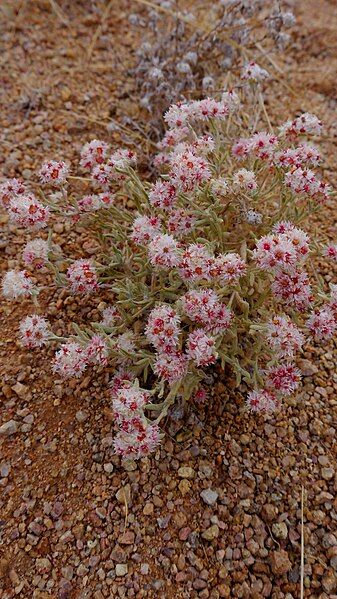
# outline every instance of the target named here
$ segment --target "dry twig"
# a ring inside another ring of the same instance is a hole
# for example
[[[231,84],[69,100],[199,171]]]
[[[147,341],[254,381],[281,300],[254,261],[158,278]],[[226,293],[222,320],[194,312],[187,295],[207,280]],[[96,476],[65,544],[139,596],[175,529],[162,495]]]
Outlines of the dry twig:
[[[96,30],[93,36],[87,52],[87,59],[90,60],[94,48],[98,38],[102,30],[104,23],[108,17],[111,8],[114,0],[110,0],[110,1],[107,5],[103,13],[101,21]]]
[[[304,599],[304,487],[302,484],[301,497],[301,558],[300,579],[300,599]]]

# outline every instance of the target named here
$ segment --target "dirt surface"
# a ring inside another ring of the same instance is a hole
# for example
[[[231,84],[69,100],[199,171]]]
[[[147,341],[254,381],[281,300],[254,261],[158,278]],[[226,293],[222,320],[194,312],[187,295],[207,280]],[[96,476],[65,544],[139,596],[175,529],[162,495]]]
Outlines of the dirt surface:
[[[81,380],[61,382],[50,371],[53,350],[25,353],[16,341],[18,321],[31,312],[30,302],[1,304],[1,366],[0,425],[14,419],[16,432],[0,439],[0,598],[149,598],[171,599],[237,597],[257,599],[263,597],[294,599],[300,595],[301,494],[304,489],[305,598],[337,598],[337,479],[336,450],[337,401],[336,346],[332,340],[323,347],[307,347],[301,365],[305,373],[303,389],[276,416],[252,417],[242,410],[244,398],[229,389],[219,375],[208,407],[193,408],[177,432],[171,424],[161,449],[153,458],[122,465],[111,449],[113,434],[107,372],[93,371]],[[109,138],[118,145],[121,133],[107,131],[106,123],[126,112],[137,114],[136,103],[129,94],[125,67],[135,46],[124,12],[117,0],[102,24],[103,3],[79,2],[60,3],[24,2],[3,2],[1,30],[1,169],[4,177],[19,176],[29,180],[46,156],[76,161],[80,146],[92,136]],[[270,88],[268,110],[274,123],[306,110],[318,114],[326,126],[321,144],[326,166],[325,177],[336,187],[336,124],[337,6],[335,1],[301,0],[297,5],[298,24],[294,47],[276,61],[284,73]],[[99,298],[83,305],[60,289],[42,292],[42,302],[55,331],[65,332],[71,320],[97,320]],[[90,255],[92,245],[85,232],[57,222],[53,228],[55,240],[66,252]],[[25,240],[1,217],[4,229],[0,243],[2,271],[18,266],[18,254]],[[336,238],[336,210],[332,202],[323,209],[314,225],[331,239]],[[326,280],[337,282],[336,272],[323,262],[317,267]]]

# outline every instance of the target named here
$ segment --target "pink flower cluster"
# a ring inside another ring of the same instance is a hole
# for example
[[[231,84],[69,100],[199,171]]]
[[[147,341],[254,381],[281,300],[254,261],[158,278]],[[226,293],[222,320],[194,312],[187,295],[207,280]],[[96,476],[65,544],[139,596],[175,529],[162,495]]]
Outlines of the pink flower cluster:
[[[322,122],[314,115],[310,113],[304,113],[293,120],[285,122],[280,128],[280,134],[291,137],[296,137],[300,135],[320,135],[322,131]]]
[[[51,160],[44,163],[41,168],[39,174],[40,179],[43,184],[49,184],[57,186],[65,183],[69,172],[69,168],[64,161],[60,161]]]
[[[163,180],[158,180],[153,185],[149,194],[149,202],[153,207],[167,211],[171,210],[174,205],[177,195],[176,188],[171,182]]]
[[[232,152],[235,157],[241,160],[250,157],[255,157],[267,162],[272,167],[281,167],[289,170],[285,174],[284,183],[297,195],[306,195],[318,201],[325,201],[331,193],[331,187],[326,183],[320,180],[314,172],[304,166],[318,166],[322,160],[318,149],[306,143],[294,148],[287,147],[277,151],[280,143],[284,142],[284,137],[294,138],[301,134],[320,134],[322,125],[320,121],[313,115],[305,113],[293,121],[286,122],[280,129],[280,137],[264,132],[256,133],[252,137],[239,139],[232,148]],[[238,176],[233,187],[240,188]]]
[[[230,326],[232,318],[232,314],[225,305],[220,302],[216,293],[212,290],[208,289],[198,291],[193,289],[181,297],[182,309],[188,318],[194,322],[201,325],[207,333],[210,333],[215,335],[224,333]]]
[[[146,244],[161,232],[161,222],[159,218],[155,216],[150,217],[145,215],[143,216],[139,215],[141,216],[137,216],[133,222],[131,234],[131,238],[135,243],[140,244]]]
[[[77,208],[79,213],[93,212],[105,207],[111,206],[114,202],[114,195],[110,193],[104,192],[103,193],[96,195],[95,194],[87,195],[77,201]]]
[[[273,163],[278,166],[285,167],[299,167],[304,164],[308,164],[314,166],[318,166],[321,162],[321,155],[318,149],[308,144],[302,144],[295,148],[288,148],[274,154]]]
[[[229,113],[233,108],[233,101],[224,96],[222,100],[218,101],[211,98],[207,98],[202,100],[198,100],[187,103],[173,104],[164,115],[164,119],[171,130],[172,129],[185,127],[190,123],[194,121],[204,121],[210,119],[225,119]]]
[[[49,217],[49,208],[45,206],[35,198],[34,194],[27,194],[25,195],[21,194],[12,197],[7,208],[10,219],[16,224],[25,228],[29,228],[35,230],[46,227]]]
[[[107,366],[108,362],[109,353],[109,349],[104,339],[99,335],[94,335],[90,340],[86,347],[86,356],[88,363],[95,363],[103,366]]]
[[[104,309],[102,313],[103,317],[103,318],[101,322],[102,325],[108,327],[114,327],[117,323],[121,321],[121,317],[120,313],[116,307],[114,306],[109,306],[105,308]]]
[[[80,164],[83,168],[87,170],[91,170],[95,165],[103,164],[107,155],[109,147],[107,143],[103,141],[99,140],[93,140],[84,145],[81,151],[81,157]]]
[[[307,195],[320,202],[326,201],[330,197],[331,191],[331,187],[326,183],[320,180],[314,172],[308,169],[304,169],[300,167],[296,167],[285,174],[285,183],[295,194],[302,195]]]
[[[80,345],[76,342],[68,342],[60,346],[60,349],[56,352],[52,370],[63,378],[78,377],[84,372],[88,364],[87,354],[85,348]]]
[[[174,154],[174,158],[171,164],[170,181],[176,189],[177,188],[183,192],[193,191],[197,186],[207,181],[211,178],[211,172],[207,161],[203,158],[197,155],[192,151],[188,149],[180,153]]]
[[[53,370],[63,378],[78,377],[82,374],[89,364],[96,364],[107,367],[109,354],[109,348],[104,338],[99,335],[93,335],[91,339],[84,345],[80,345],[78,342],[72,341],[67,342],[61,345],[59,350],[56,352],[53,365]]]
[[[152,310],[149,315],[145,331],[146,336],[148,340],[155,348],[158,352],[170,354],[175,352],[178,347],[180,331],[180,318],[176,311],[168,305],[161,305]]]
[[[263,160],[271,161],[275,152],[275,150],[279,142],[277,136],[263,132],[254,134],[251,138],[243,138],[238,140],[234,145],[232,149],[232,152],[235,157],[241,159],[251,155]]]
[[[252,60],[244,67],[241,74],[241,79],[259,83],[268,79],[269,79],[269,73]]]
[[[299,329],[288,316],[276,316],[268,323],[266,336],[266,340],[270,347],[278,358],[293,358],[295,354],[301,349],[304,343],[304,337]]]
[[[267,412],[267,413],[275,411],[278,406],[277,398],[275,394],[267,390],[255,390],[248,393],[247,400],[247,407],[253,412]]]
[[[114,440],[114,446],[115,452],[123,458],[138,459],[146,456],[151,453],[158,447],[160,440],[160,430],[157,424],[149,423],[145,417],[143,411],[146,405],[149,401],[149,393],[135,385],[131,386],[122,383],[122,386],[116,393],[113,398],[113,408],[115,415],[116,423],[120,429]]]
[[[290,363],[286,364],[273,367],[267,370],[266,375],[266,385],[271,391],[279,393],[285,396],[291,395],[299,386],[301,379],[301,374],[300,370]]]
[[[24,271],[19,271],[11,270],[6,273],[3,278],[2,283],[2,289],[4,297],[9,300],[16,299],[20,297],[26,297],[31,295],[35,289],[35,287],[27,272],[23,270]]]
[[[21,337],[21,341],[24,346],[28,348],[35,348],[43,346],[48,340],[50,333],[49,324],[45,318],[35,315],[28,316],[21,321],[19,329]]]
[[[171,211],[167,223],[167,228],[169,232],[174,235],[179,239],[180,239],[186,236],[192,231],[194,227],[196,222],[196,218],[192,213],[180,208]]]
[[[220,254],[215,258],[203,244],[191,244],[184,251],[182,257],[179,270],[180,275],[184,281],[198,282],[216,280],[223,284],[229,284],[234,282],[244,274],[246,270],[246,265],[244,260],[236,253]]]
[[[331,338],[335,332],[337,328],[337,321],[334,313],[332,309],[328,306],[324,306],[324,307],[315,311],[309,318],[307,322],[307,325],[309,329],[316,338],[321,340]]]
[[[335,260],[337,259],[337,244],[332,244],[330,245],[329,245],[325,248],[324,255]]]
[[[180,262],[178,244],[172,235],[165,234],[155,236],[148,246],[148,252],[151,265],[155,268],[164,269],[168,270],[178,266]]]
[[[188,357],[179,351],[177,350],[172,353],[166,353],[160,352],[156,354],[152,369],[158,378],[168,382],[171,385],[178,381],[183,380],[187,373],[188,367]]]
[[[24,247],[22,256],[24,262],[26,266],[33,266],[38,269],[41,269],[46,263],[48,259],[49,247],[48,242],[40,238],[35,239],[30,241]]]
[[[201,329],[196,329],[188,335],[187,342],[187,349],[186,349],[188,357],[193,360],[198,367],[206,367],[215,363],[218,357],[215,344],[215,339],[211,336]]]
[[[124,171],[129,167],[135,163],[136,159],[135,153],[127,149],[118,149],[108,157],[109,145],[102,141],[98,140],[94,140],[84,145],[81,151],[81,156],[80,165],[85,169],[91,171],[92,181],[104,188],[109,188],[112,183],[118,181],[122,181],[126,178]]]
[[[293,358],[296,352],[300,350],[304,342],[304,336],[288,316],[276,316],[267,324],[266,338],[267,342],[277,358],[284,361],[284,363],[268,368],[265,372],[265,389],[257,389],[249,393],[247,399],[247,405],[250,410],[256,412],[271,412],[279,407],[281,396],[290,396],[298,387],[301,380],[301,373],[295,365],[288,361]]]
[[[250,171],[246,169],[240,169],[234,173],[233,178],[233,186],[235,190],[240,189],[244,189],[249,192],[253,192],[257,189],[257,185],[256,176],[254,171]]]
[[[306,233],[289,222],[280,222],[273,226],[272,234],[262,238],[257,242],[256,247],[253,252],[253,256],[256,261],[259,268],[266,270],[273,274],[273,281],[271,287],[274,296],[285,305],[293,308],[299,311],[303,311],[311,304],[312,298],[312,294],[308,275],[303,267],[305,260],[309,254],[309,239]]]
[[[20,180],[14,178],[4,182],[4,183],[0,185],[0,201],[4,208],[8,207],[12,199],[18,196],[24,195],[26,193],[26,189],[24,185]]]
[[[76,294],[79,293],[84,294],[91,293],[97,290],[99,286],[96,270],[91,260],[83,259],[75,260],[67,271],[67,277],[70,284],[71,291]]]
[[[290,223],[289,222],[279,223],[273,228],[274,233],[270,235],[263,237],[257,242],[256,247],[253,252],[253,256],[258,265],[261,269],[276,272],[280,270],[293,271],[294,268],[305,259],[309,252],[309,240],[307,234]]]

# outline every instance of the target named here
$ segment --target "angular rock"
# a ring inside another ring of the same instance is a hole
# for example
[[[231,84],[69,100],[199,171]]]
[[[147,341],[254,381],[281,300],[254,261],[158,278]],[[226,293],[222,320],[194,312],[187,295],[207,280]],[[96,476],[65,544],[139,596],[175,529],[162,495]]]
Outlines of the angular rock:
[[[324,575],[322,579],[322,589],[328,593],[331,593],[337,590],[337,578],[334,572],[330,570],[328,570]]]
[[[83,423],[88,419],[89,415],[86,411],[80,410],[76,412],[76,418],[79,423]]]
[[[200,494],[200,495],[202,499],[207,505],[212,506],[217,502],[218,497],[218,493],[215,491],[211,489],[204,489]]]
[[[178,473],[179,477],[184,478],[190,479],[194,478],[195,474],[195,472],[193,468],[186,466],[184,466],[179,468]]]
[[[272,526],[272,532],[274,536],[278,539],[286,539],[288,535],[288,530],[287,526],[284,522],[280,522],[278,523],[274,523]]]
[[[206,540],[212,540],[218,537],[219,535],[219,529],[218,525],[214,524],[205,531],[203,532],[201,536]]]
[[[116,576],[120,577],[125,576],[128,572],[128,568],[127,564],[116,564],[115,570]]]
[[[270,558],[270,562],[273,573],[280,576],[286,573],[291,569],[292,565],[289,559],[288,554],[285,550],[281,550],[277,551],[272,551]]]
[[[18,422],[14,420],[9,420],[0,426],[0,437],[3,436],[9,436],[16,433],[18,430]]]
[[[333,468],[329,467],[330,468],[322,468],[321,472],[322,476],[323,479],[328,481],[332,479],[334,475],[334,471],[335,472]]]

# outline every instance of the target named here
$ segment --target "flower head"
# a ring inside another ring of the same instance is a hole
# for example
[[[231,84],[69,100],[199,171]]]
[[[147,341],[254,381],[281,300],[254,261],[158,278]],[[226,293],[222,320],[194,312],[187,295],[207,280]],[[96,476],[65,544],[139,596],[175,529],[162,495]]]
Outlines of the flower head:
[[[288,396],[292,394],[298,387],[300,383],[301,379],[301,371],[292,364],[284,364],[269,369],[266,373],[266,385],[269,389],[279,393],[283,395]]]
[[[292,358],[297,351],[299,351],[304,343],[304,336],[295,324],[291,320],[288,316],[275,316],[268,324],[266,338],[268,343],[271,348],[279,357]]]
[[[138,244],[146,244],[161,232],[161,222],[159,218],[154,216],[149,217],[147,216],[137,216],[133,222],[131,235],[131,239]]]
[[[43,164],[39,172],[40,181],[44,184],[50,184],[56,186],[61,185],[65,183],[69,172],[69,168],[64,161],[57,161],[51,160]]]
[[[192,244],[187,247],[183,253],[180,263],[179,272],[182,279],[186,281],[197,282],[210,279],[210,271],[214,258],[206,247],[199,243],[197,244]]]
[[[333,310],[327,305],[316,311],[311,314],[307,322],[307,326],[313,335],[319,340],[331,338],[337,329],[337,321],[334,314]]]
[[[271,392],[267,390],[255,390],[248,393],[247,402],[247,406],[251,412],[273,412],[277,407],[277,401],[275,395]]]
[[[283,303],[283,304],[301,312],[305,311],[312,304],[313,297],[308,275],[304,270],[295,269],[290,272],[277,272],[271,286],[272,291],[275,297]]]
[[[112,378],[110,382],[110,391],[112,398],[116,398],[120,389],[125,386],[134,379],[134,374],[128,369],[124,366],[120,366],[116,371]]]
[[[120,425],[122,421],[126,419],[130,420],[142,410],[149,401],[150,396],[148,391],[138,388],[135,386],[126,385],[121,387],[117,392],[115,397],[113,399],[113,408],[118,424]]]
[[[33,283],[29,277],[27,272],[23,270],[19,271],[11,270],[6,273],[3,278],[2,283],[2,288],[3,294],[6,299],[16,299],[19,297],[26,297],[32,294],[35,288]]]
[[[49,245],[47,241],[40,238],[35,239],[30,241],[24,247],[22,256],[24,263],[28,266],[33,266],[38,269],[42,268],[46,263],[48,259]]]
[[[326,183],[320,180],[314,172],[309,169],[304,169],[301,167],[296,167],[285,174],[285,184],[296,194],[310,196],[316,201],[323,202],[329,198],[331,191],[331,187]]]
[[[67,277],[70,284],[71,290],[74,293],[82,293],[80,294],[91,293],[97,290],[99,286],[97,275],[95,268],[91,260],[83,259],[75,260],[72,265],[68,268],[67,273]]]
[[[9,217],[17,225],[35,230],[46,227],[49,216],[49,208],[40,203],[31,193],[26,195],[17,195],[11,199],[8,208]]]
[[[197,156],[190,150],[186,150],[181,153],[176,154],[171,166],[170,181],[175,187],[184,192],[191,191],[195,189],[199,185],[211,178],[211,172],[208,163],[204,158]]]
[[[156,235],[148,246],[149,259],[153,267],[164,269],[170,269],[178,266],[179,262],[178,244],[174,237],[167,234],[160,235]]]
[[[5,208],[9,206],[11,200],[17,196],[26,194],[26,190],[25,186],[23,182],[15,178],[6,181],[0,185],[0,201]]]
[[[20,324],[20,330],[21,340],[23,345],[29,348],[33,348],[40,347],[45,344],[48,339],[50,333],[49,324],[47,320],[39,316],[34,314],[23,319]]]
[[[109,350],[106,342],[102,336],[98,335],[94,335],[86,347],[86,353],[87,359],[89,363],[96,363],[103,366],[107,366],[108,362]]]
[[[155,308],[150,312],[145,331],[146,336],[149,342],[152,343],[158,352],[165,353],[173,353],[177,350],[180,332],[180,318],[176,312],[168,305],[164,304]]]
[[[218,279],[223,284],[230,284],[234,282],[238,279],[245,274],[247,266],[245,262],[238,253],[229,253],[227,254],[220,254],[213,260],[210,271],[211,276]]]
[[[186,352],[189,358],[195,362],[198,367],[204,367],[215,363],[217,359],[218,355],[216,351],[214,338],[207,334],[201,329],[197,329],[188,335]]]
[[[102,325],[108,327],[114,327],[117,323],[121,321],[121,316],[119,311],[117,307],[113,306],[108,306],[108,307],[104,309],[102,313],[103,317],[104,318],[100,321]]]
[[[289,120],[280,127],[280,134],[288,136],[297,136],[302,134],[309,135],[320,135],[322,130],[322,122],[314,115],[310,113],[304,113],[290,122]]]
[[[133,459],[139,459],[147,456],[156,450],[160,443],[160,430],[157,424],[147,424],[137,421],[137,427],[135,426],[132,432],[119,431],[114,440],[114,447],[116,454],[124,458]]]
[[[241,77],[242,79],[258,83],[263,81],[269,78],[269,72],[262,68],[256,63],[252,61],[245,65],[244,69],[242,70]]]
[[[108,144],[100,140],[95,139],[88,143],[84,145],[81,151],[81,159],[80,164],[85,170],[90,170],[96,165],[102,164],[105,160],[109,148]]]
[[[198,291],[196,290],[192,290],[186,293],[181,299],[183,311],[192,321],[203,326],[205,331],[214,335],[224,333],[229,327],[233,316],[226,306],[219,301],[217,294],[213,291],[208,289]]]
[[[257,189],[257,185],[255,173],[246,169],[240,169],[234,173],[233,178],[233,186],[236,190],[240,189],[244,189],[249,192],[253,192]]]
[[[88,362],[87,353],[85,349],[76,342],[69,342],[62,345],[55,355],[53,366],[53,371],[64,378],[74,377],[78,377],[83,373],[87,366]]]
[[[193,230],[196,220],[192,213],[180,208],[178,208],[171,211],[167,223],[167,228],[170,233],[175,235],[179,239],[186,236]]]
[[[188,360],[186,356],[180,352],[170,353],[171,354],[164,353],[160,353],[156,355],[155,361],[153,365],[153,371],[159,378],[164,380],[171,384],[183,379],[187,373],[188,364]]]
[[[163,180],[158,180],[153,185],[149,194],[149,202],[153,207],[161,209],[167,211],[171,210],[176,200],[176,189],[174,185],[167,181]]]
[[[328,257],[329,258],[333,258],[335,261],[337,258],[337,244],[332,244],[325,247],[324,255]]]

